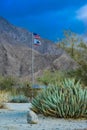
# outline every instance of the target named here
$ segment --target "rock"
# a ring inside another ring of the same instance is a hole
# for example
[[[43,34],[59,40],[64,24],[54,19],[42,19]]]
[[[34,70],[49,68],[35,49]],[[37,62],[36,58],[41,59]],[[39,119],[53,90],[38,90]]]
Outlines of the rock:
[[[37,124],[38,122],[38,117],[33,111],[29,110],[27,114],[27,122],[30,124]]]

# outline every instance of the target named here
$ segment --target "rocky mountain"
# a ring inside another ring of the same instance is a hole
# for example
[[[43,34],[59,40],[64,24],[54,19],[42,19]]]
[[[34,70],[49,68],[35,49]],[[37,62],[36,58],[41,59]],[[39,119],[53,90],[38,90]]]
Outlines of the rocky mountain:
[[[32,50],[29,48],[25,46],[19,45],[13,45],[6,43],[8,44],[0,44],[0,73],[2,73],[4,75],[8,75],[23,76],[29,75],[31,72],[31,68],[32,64],[31,66],[32,56]],[[43,55],[38,52],[34,50],[33,49],[34,57],[34,63],[35,61],[34,70],[35,72],[39,70],[40,69],[45,69],[45,66],[46,68],[49,64]]]
[[[8,22],[8,21],[1,17],[0,18],[0,74],[5,75],[10,75],[22,77],[31,75],[32,57],[32,51],[31,47],[32,39],[32,33],[24,29],[17,27],[16,27]],[[76,64],[68,55],[65,51],[59,48],[51,42],[52,41],[46,40],[41,38],[41,46],[34,46],[33,50],[34,56],[34,72],[36,73],[40,71],[41,70],[47,69],[47,68],[51,69],[55,68],[57,69],[61,69],[61,68],[65,70],[67,69],[71,69],[76,68]]]
[[[17,44],[22,45],[26,45],[30,47],[31,49],[32,44],[31,46],[32,42],[32,33],[26,30],[15,26],[11,24],[5,19],[2,17],[0,17],[0,43],[8,43],[16,45],[16,44],[19,45]],[[41,38],[40,40],[42,44],[40,45],[42,46],[37,47],[39,46],[34,46],[34,49],[38,51],[43,54],[49,54],[47,53],[54,55],[57,54],[55,55],[60,55],[58,54],[62,52],[61,51],[64,52],[62,50],[60,51],[58,49],[53,43],[52,41]],[[55,54],[54,53],[55,51]]]

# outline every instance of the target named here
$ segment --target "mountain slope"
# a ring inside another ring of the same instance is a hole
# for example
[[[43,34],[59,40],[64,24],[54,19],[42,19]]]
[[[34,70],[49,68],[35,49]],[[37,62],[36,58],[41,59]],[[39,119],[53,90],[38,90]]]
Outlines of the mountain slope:
[[[32,62],[31,56],[32,58],[31,53],[32,55],[31,49],[24,46],[15,45],[5,44],[0,44],[0,73],[3,75],[23,76],[27,76],[27,75],[31,74],[31,60]],[[35,64],[34,69],[35,72],[39,70],[39,69],[43,70],[41,69],[45,69],[45,67],[49,65],[49,64],[45,58],[45,57],[41,55],[41,54],[36,51],[32,50],[34,51],[34,55],[35,61],[34,59]]]
[[[15,26],[11,24],[5,19],[2,17],[0,17],[0,42],[3,43],[3,42],[13,44],[17,44],[21,45],[20,44],[29,46],[31,49],[32,44],[31,46],[32,42],[32,33],[26,30]],[[39,46],[34,46],[34,49],[38,51],[43,54],[49,53],[50,54],[55,55],[59,55],[60,52],[61,54],[60,50],[59,51],[55,44],[53,44],[53,42],[49,40],[45,39],[43,39],[41,38],[40,40],[42,44],[40,45],[42,46],[37,47]],[[63,53],[64,51],[61,50]]]
[[[0,74],[5,75],[10,75],[22,77],[23,76],[28,76],[31,74],[32,58],[32,48],[31,50],[32,33],[27,31],[27,30],[17,27],[16,27],[8,22],[8,21],[1,17],[0,18]],[[38,72],[41,70],[43,71],[44,69],[51,68],[61,69],[61,68],[65,70],[70,69],[76,68],[76,63],[67,55],[65,51],[59,48],[51,42],[52,41],[46,40],[41,38],[41,46],[35,46],[33,47],[34,57],[34,72]],[[67,60],[65,60],[64,61],[63,55]],[[62,64],[62,68],[61,66],[60,64]],[[72,65],[69,64],[72,63]],[[68,65],[67,62],[67,61],[68,61]]]

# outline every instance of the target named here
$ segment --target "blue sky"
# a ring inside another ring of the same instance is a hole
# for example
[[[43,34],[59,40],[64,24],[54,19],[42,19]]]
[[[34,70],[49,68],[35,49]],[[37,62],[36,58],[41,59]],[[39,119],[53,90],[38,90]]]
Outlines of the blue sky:
[[[25,28],[30,31],[33,32],[39,33],[41,36],[41,37],[49,39],[55,41],[59,38],[63,37],[63,30],[69,29],[77,33],[82,34],[86,33],[87,29],[87,0],[0,0],[0,16],[2,16],[15,25],[18,26]]]

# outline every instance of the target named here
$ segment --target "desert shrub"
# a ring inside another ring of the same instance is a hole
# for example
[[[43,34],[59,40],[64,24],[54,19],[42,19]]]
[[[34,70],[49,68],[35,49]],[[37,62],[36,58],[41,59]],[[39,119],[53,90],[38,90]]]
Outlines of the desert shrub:
[[[57,81],[58,83],[61,82],[65,77],[65,73],[61,71],[56,71],[52,72],[48,70],[44,71],[44,74],[36,80],[40,81],[39,82],[45,85],[51,84],[55,84]]]
[[[46,116],[51,116],[63,118],[74,118],[83,117],[87,117],[87,89],[83,89],[81,86],[80,81],[76,82],[75,79],[67,79],[66,81],[66,79],[62,81],[58,86],[58,84],[52,85],[50,85],[39,94],[32,102],[32,110],[36,112],[37,113],[41,113],[45,115]]]
[[[0,108],[3,108],[4,104],[5,103],[9,101],[9,97],[10,95],[8,92],[4,91],[0,91]]]
[[[33,91],[31,83],[28,81],[22,81],[24,82],[20,82],[18,86],[18,88],[16,88],[16,92],[17,96],[18,94],[22,94],[26,96],[27,97],[32,98],[32,93]]]
[[[12,90],[12,88],[16,83],[16,79],[12,77],[8,76],[5,77],[1,76],[0,77],[0,90]]]
[[[20,91],[24,93],[25,96],[30,97],[31,96],[31,92],[32,86],[30,82],[28,81],[23,81],[25,82],[21,82],[21,84]]]
[[[23,81],[21,87],[17,88],[21,90],[18,90],[25,95],[25,96],[30,98],[31,100],[32,97],[36,97],[41,90],[40,88],[32,88],[32,84],[28,81],[25,81],[24,83]]]
[[[28,88],[24,87],[26,88],[21,89],[24,90],[24,95],[30,98],[30,101],[33,97],[34,98],[43,90],[41,89],[37,88],[39,89],[35,88],[31,88],[33,87]]]
[[[31,99],[32,95],[32,91],[33,93],[34,98],[37,94],[37,90],[32,88],[32,84],[28,81],[24,81],[23,79],[23,81],[18,78],[10,77],[11,76],[7,76],[3,77],[5,76],[0,76],[0,90],[3,90],[11,92],[11,95],[15,96],[16,95],[25,95],[26,97],[30,97]]]
[[[9,95],[10,97],[9,92],[4,91],[0,91],[0,102],[8,102],[9,97]]]
[[[83,86],[87,87],[87,62],[83,60],[80,60],[79,63],[80,66],[75,70],[74,70],[67,72],[67,76],[72,77],[73,77],[77,80],[81,80],[81,82],[83,85]]]
[[[14,95],[16,96],[11,96],[10,98],[10,102],[17,103],[28,103],[29,102],[27,97],[23,95]]]
[[[76,34],[73,32],[69,30],[65,30],[64,33],[64,38],[58,41],[58,47],[62,48],[75,60],[78,65],[79,68],[74,71],[70,72],[69,71],[70,76],[74,77],[74,79],[75,77],[77,81],[78,80],[80,79],[83,84],[83,86],[87,86],[87,45],[83,38],[77,34]]]
[[[0,102],[0,109],[4,108],[4,104]]]

